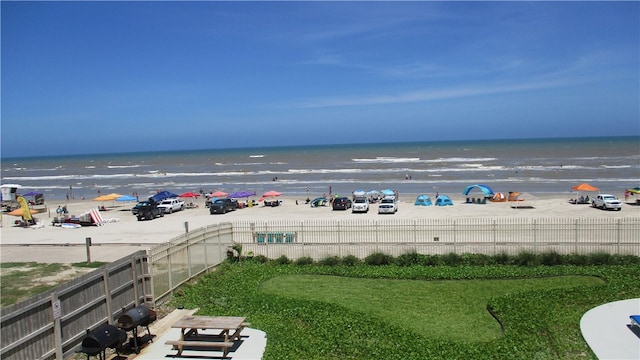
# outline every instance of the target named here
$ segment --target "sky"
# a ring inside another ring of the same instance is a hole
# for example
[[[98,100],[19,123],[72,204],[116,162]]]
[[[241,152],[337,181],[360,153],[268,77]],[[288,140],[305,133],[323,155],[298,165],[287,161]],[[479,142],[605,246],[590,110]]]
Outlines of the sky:
[[[1,1],[1,157],[301,145],[458,140],[640,135],[640,2],[620,2],[250,2],[197,1],[193,2],[19,2]]]

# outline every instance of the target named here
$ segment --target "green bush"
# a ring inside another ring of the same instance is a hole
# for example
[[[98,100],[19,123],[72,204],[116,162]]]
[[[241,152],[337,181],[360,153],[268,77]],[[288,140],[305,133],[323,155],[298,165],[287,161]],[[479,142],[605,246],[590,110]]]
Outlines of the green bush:
[[[258,255],[256,256],[255,256],[249,260],[249,259],[247,260],[259,263],[265,263],[269,262],[269,258],[263,255]]]
[[[606,265],[612,263],[612,257],[609,253],[597,252],[599,253],[594,253],[589,256],[589,264],[592,265]]]
[[[523,266],[532,266],[539,265],[540,263],[539,257],[537,254],[527,251],[523,251],[514,257],[512,262],[514,265]]]
[[[383,265],[387,265],[391,264],[393,260],[392,256],[383,253],[377,252],[379,253],[374,253],[366,257],[364,261],[367,265],[373,265],[378,266]]]
[[[346,255],[342,260],[342,264],[344,265],[351,266],[355,266],[361,264],[362,262],[359,258],[353,255]]]
[[[302,258],[298,258],[294,263],[296,265],[311,265],[315,263],[311,257],[300,257]]]
[[[453,266],[461,265],[463,262],[463,258],[461,255],[451,252],[453,253],[449,253],[442,256],[442,261],[444,265]]]
[[[421,255],[414,251],[412,252],[406,253],[401,255],[397,257],[394,263],[400,266],[410,266],[417,265],[421,263]]]
[[[492,255],[493,262],[496,264],[502,265],[506,265],[510,264],[511,258],[507,253],[503,252],[500,253],[493,256]]]
[[[291,260],[285,255],[281,255],[280,257],[274,260],[274,262],[278,265],[286,265],[291,263]]]
[[[561,255],[554,251],[549,251],[551,252],[546,252],[542,254],[541,255],[541,263],[542,265],[551,266],[562,265],[564,262],[564,257]]]
[[[330,256],[322,259],[318,262],[319,265],[328,266],[336,266],[341,264],[342,260],[340,257],[336,256]]]

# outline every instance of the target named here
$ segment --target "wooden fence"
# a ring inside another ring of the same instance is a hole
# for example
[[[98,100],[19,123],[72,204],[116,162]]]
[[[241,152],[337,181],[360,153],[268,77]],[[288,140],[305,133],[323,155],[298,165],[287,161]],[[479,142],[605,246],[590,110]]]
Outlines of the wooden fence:
[[[103,324],[115,322],[124,309],[153,301],[150,275],[148,270],[147,255],[145,251],[139,251],[133,254],[55,288],[51,292],[35,296],[23,302],[0,309],[0,359],[23,359],[27,360],[42,359],[61,359],[71,356],[81,343],[88,329],[93,330]]]

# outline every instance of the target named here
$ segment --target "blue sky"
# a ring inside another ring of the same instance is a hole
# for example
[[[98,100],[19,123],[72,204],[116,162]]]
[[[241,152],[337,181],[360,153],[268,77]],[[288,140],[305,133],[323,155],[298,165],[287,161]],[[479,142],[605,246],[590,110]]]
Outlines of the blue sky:
[[[636,2],[58,2],[1,2],[1,141],[2,157],[164,150],[317,144],[547,137],[640,135],[640,4]]]

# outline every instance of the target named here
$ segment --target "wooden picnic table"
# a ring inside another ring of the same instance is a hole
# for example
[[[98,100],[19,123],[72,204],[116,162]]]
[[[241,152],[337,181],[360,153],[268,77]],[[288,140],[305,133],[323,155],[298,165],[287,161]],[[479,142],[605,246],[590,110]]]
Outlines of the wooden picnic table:
[[[240,317],[218,316],[213,317],[209,316],[194,316],[190,315],[184,317],[172,325],[172,328],[181,328],[180,339],[167,341],[164,343],[168,345],[173,345],[173,348],[178,350],[177,356],[181,355],[184,348],[219,349],[223,351],[224,357],[227,357],[229,348],[234,346],[234,341],[240,340],[241,332],[249,324],[245,322],[245,317]],[[220,331],[216,334],[204,334],[198,330],[209,330]]]

